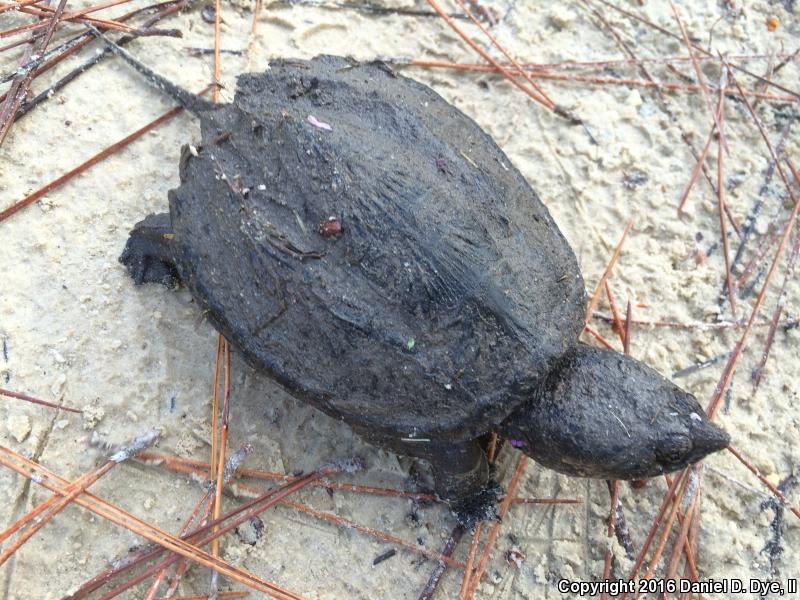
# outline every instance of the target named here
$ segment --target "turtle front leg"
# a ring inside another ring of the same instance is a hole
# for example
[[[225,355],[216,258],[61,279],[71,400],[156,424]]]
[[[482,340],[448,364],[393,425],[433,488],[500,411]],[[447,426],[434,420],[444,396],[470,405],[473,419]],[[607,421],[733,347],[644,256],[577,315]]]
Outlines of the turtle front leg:
[[[180,282],[180,277],[174,263],[173,255],[171,250],[172,228],[169,213],[150,214],[142,221],[136,224],[118,261],[124,264],[136,284],[149,283],[158,283],[171,287],[176,287]]]
[[[431,464],[434,478],[435,491],[438,497],[449,505],[460,523],[465,527],[472,528],[478,521],[497,517],[496,504],[502,489],[489,477],[489,467],[485,451],[477,439],[461,443],[431,442],[424,444],[415,444],[407,453],[425,459]]]

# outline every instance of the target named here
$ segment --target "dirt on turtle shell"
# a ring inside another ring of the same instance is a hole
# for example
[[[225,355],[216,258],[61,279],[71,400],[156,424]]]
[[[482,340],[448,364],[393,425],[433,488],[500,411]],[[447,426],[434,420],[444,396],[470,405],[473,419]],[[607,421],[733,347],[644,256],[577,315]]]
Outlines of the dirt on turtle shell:
[[[165,124],[0,225],[0,342],[0,386],[83,408],[83,415],[64,414],[0,399],[0,442],[73,479],[95,466],[103,454],[91,442],[121,444],[156,426],[164,431],[157,451],[204,459],[209,455],[209,408],[217,336],[186,291],[136,290],[117,259],[131,225],[147,213],[163,211],[168,190],[177,186],[180,145],[200,139],[196,120],[184,115]],[[695,162],[682,139],[688,135],[700,150],[712,125],[703,95],[664,91],[669,113],[656,94],[644,87],[542,82],[550,95],[584,119],[585,127],[573,126],[528,100],[520,91],[496,75],[413,68],[403,72],[425,82],[481,124],[533,185],[576,253],[588,287],[594,287],[629,218],[635,222],[610,282],[620,306],[631,300],[635,319],[709,324],[732,315],[719,299],[723,282],[716,197],[701,176],[680,219],[674,210]],[[173,105],[121,62],[112,59],[91,70],[16,124],[0,150],[0,191],[5,207],[168,110]],[[403,550],[375,566],[371,563],[392,545],[279,506],[263,515],[264,530],[254,546],[231,534],[222,544],[224,558],[310,598],[417,598],[435,565]],[[580,506],[515,506],[505,521],[477,598],[560,598],[558,580],[599,580],[603,571],[608,493],[604,482],[567,478],[530,464],[517,491],[521,496],[577,498]],[[290,398],[233,356],[231,448],[248,441],[256,447],[246,466],[291,473],[310,470],[334,458],[362,455],[369,465],[352,481],[407,490],[426,485],[426,474],[416,463],[365,445],[344,425]],[[478,59],[441,19],[297,5],[265,8],[249,52],[222,55],[222,81],[231,87],[237,73],[264,70],[271,58],[335,53],[363,60],[396,56],[474,62]],[[787,581],[800,565],[798,520],[771,500],[757,480],[725,452],[705,461],[698,566],[702,577]],[[779,270],[717,420],[732,434],[734,444],[797,505],[799,492],[789,475],[796,472],[800,445],[798,327],[779,327],[759,391],[752,397],[751,373],[758,360],[782,275]],[[57,599],[142,542],[134,535],[71,505],[0,569],[0,597]],[[540,3],[486,2],[499,20],[493,33],[517,58],[544,63],[621,57],[621,52],[595,16],[578,3]],[[713,28],[713,46],[734,55],[794,51],[800,30],[794,2],[718,3],[709,0],[679,7],[690,34],[705,45]],[[743,227],[755,201],[764,201],[745,254],[745,262],[770,232],[770,221],[787,216],[785,191],[778,177],[761,193],[768,162],[759,136],[741,102],[731,99],[726,108],[725,196],[734,217]],[[714,363],[675,380],[707,403],[740,330],[727,327],[686,329],[636,326],[631,339],[631,354],[669,375],[697,363]],[[441,548],[454,523],[444,507],[406,500],[311,489],[296,499],[435,550]],[[91,490],[157,525],[176,532],[202,488],[194,478],[131,462],[114,469]],[[183,30],[183,39],[141,38],[128,48],[186,89],[199,90],[211,80],[210,56],[191,57],[186,49],[212,46],[212,30],[196,9],[165,24]],[[635,549],[639,549],[665,490],[662,480],[635,491],[623,484],[621,497]],[[602,15],[645,57],[685,55],[682,44],[604,8]],[[5,469],[0,470],[0,522],[10,523],[48,495]],[[774,144],[787,126],[786,154],[798,156],[793,112],[785,103],[760,101],[758,111]],[[249,5],[223,5],[222,49],[246,52],[251,16]],[[667,3],[631,7],[672,31],[678,31]],[[209,573],[193,567],[179,590],[184,594],[206,592]],[[462,574],[448,568],[441,582],[440,598],[456,597]],[[785,320],[796,319],[800,288],[795,277],[787,286]],[[37,92],[83,60],[73,56],[33,86]],[[614,577],[627,577],[632,563],[616,543]],[[499,473],[507,482],[517,454],[509,447],[500,454]],[[792,60],[775,77],[790,88],[800,79]],[[18,68],[20,53],[7,51],[0,58],[3,74]],[[639,71],[616,65],[600,76],[642,77]],[[648,62],[654,76],[673,79],[675,73]],[[748,315],[753,295],[740,299],[736,315]],[[599,319],[595,327],[616,344],[615,333]],[[720,75],[714,64],[704,64],[711,83]],[[767,72],[766,61],[751,62],[753,72]],[[681,62],[678,71],[693,79],[692,66]],[[23,16],[3,13],[9,28]],[[768,16],[780,21],[774,32],[765,25]],[[461,542],[455,557],[465,559],[467,543]],[[459,20],[477,38],[481,33]]]

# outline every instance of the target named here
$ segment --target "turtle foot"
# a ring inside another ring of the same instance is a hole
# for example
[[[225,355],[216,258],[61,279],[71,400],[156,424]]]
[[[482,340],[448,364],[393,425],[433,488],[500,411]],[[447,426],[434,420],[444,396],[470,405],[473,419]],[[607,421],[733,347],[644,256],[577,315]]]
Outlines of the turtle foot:
[[[503,495],[502,486],[490,479],[486,486],[482,488],[472,495],[449,502],[450,508],[459,524],[469,530],[473,530],[479,522],[484,521],[499,520],[498,501]]]
[[[129,273],[137,285],[144,283],[158,283],[171,288],[177,287],[180,282],[180,277],[171,257],[170,246],[172,231],[168,213],[167,214],[150,215],[136,225],[132,231],[123,252],[119,258],[120,262],[125,265]]]
[[[432,442],[423,447],[418,446],[414,448],[418,456],[423,456],[432,465],[436,495],[448,505],[459,523],[470,530],[480,521],[497,519],[497,499],[502,496],[502,489],[492,478],[492,469],[488,463],[485,453],[479,439],[459,443],[445,442]]]

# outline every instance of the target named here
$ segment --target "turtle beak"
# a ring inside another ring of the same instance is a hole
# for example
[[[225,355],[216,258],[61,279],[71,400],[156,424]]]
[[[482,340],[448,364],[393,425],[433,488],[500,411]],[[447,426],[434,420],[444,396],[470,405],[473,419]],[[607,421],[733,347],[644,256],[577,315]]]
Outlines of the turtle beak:
[[[730,443],[730,437],[728,433],[712,422],[703,414],[699,419],[695,418],[693,424],[691,431],[692,444],[693,448],[691,462],[693,463],[698,461],[710,454],[728,447]]]

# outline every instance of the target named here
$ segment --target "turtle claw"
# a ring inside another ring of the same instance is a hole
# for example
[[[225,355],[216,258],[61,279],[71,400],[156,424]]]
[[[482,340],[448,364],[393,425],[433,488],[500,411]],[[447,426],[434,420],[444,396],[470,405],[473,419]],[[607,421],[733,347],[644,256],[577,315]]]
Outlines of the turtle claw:
[[[121,263],[125,265],[131,277],[136,285],[140,285],[144,283],[158,283],[171,288],[177,287],[180,280],[174,265],[155,257],[139,253],[134,249],[130,248],[130,240],[129,244],[119,259]]]

